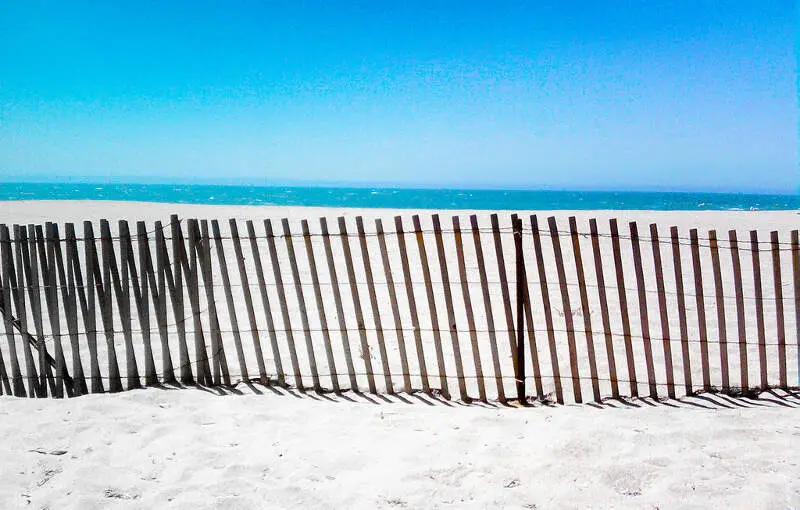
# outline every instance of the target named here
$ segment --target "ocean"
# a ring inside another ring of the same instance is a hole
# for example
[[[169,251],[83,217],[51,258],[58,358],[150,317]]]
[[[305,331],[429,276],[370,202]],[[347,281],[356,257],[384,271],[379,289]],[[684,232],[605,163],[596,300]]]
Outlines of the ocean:
[[[800,195],[775,195],[720,193],[572,191],[528,190],[436,189],[418,189],[351,187],[250,186],[135,184],[0,183],[0,200],[111,200],[193,204],[306,206],[369,208],[453,209],[484,210],[752,210],[789,210],[800,209]]]

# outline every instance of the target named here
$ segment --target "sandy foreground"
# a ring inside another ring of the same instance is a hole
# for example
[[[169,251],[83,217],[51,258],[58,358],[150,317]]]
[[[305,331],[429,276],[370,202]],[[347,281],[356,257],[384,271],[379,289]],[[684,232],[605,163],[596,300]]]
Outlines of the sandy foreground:
[[[0,508],[427,508],[438,507],[463,508],[706,508],[712,504],[738,508],[800,508],[798,398],[781,393],[754,400],[704,396],[651,405],[647,403],[540,407],[525,410],[454,403],[429,405],[412,395],[396,398],[332,397],[287,395],[260,388],[257,394],[240,384],[243,395],[220,396],[198,390],[171,391],[151,389],[114,395],[93,395],[65,401],[0,398]],[[388,226],[397,213],[408,219],[417,212],[428,223],[431,211],[265,207],[196,206],[118,202],[0,202],[0,223],[76,222],[90,219],[167,221],[172,212],[184,217],[291,220],[362,216],[369,222],[380,216]],[[726,239],[728,229],[757,230],[765,242],[773,229],[786,234],[800,223],[796,212],[739,212],[557,211],[559,225],[566,229],[568,215],[575,215],[583,231],[592,216],[607,230],[609,217],[618,217],[622,231],[627,233],[627,222],[658,223],[666,237],[669,225],[700,230],[701,237],[714,228]],[[789,382],[798,379],[796,326],[790,287],[785,304]],[[716,301],[705,300],[713,377],[718,377],[719,352]],[[632,328],[639,326],[634,271],[625,273]],[[775,360],[775,305],[764,302],[770,360]],[[555,268],[547,266],[556,322],[562,320]],[[743,253],[745,300],[752,307],[753,278],[748,275],[749,253]],[[736,310],[731,302],[725,306],[727,337],[736,339]],[[705,294],[714,294],[706,247],[703,253]],[[659,331],[656,297],[650,294],[648,304],[654,336]],[[663,351],[654,351],[660,391],[664,391]],[[731,379],[739,380],[738,351],[730,346]],[[613,330],[619,330],[617,296],[609,294]],[[578,335],[580,372],[587,374],[584,338]],[[723,278],[729,291],[730,254],[722,251]],[[429,335],[423,338],[431,374],[436,369]],[[696,337],[696,307],[688,301],[689,331]],[[561,363],[568,359],[565,334],[556,337]],[[541,366],[546,377],[550,361],[540,332]],[[750,343],[755,337],[754,314],[748,308],[746,329]],[[611,250],[603,245],[607,278],[613,280]],[[397,353],[387,333],[391,370],[398,371]],[[433,240],[427,239],[433,274],[438,275]],[[510,355],[501,337],[500,354],[507,375]],[[679,396],[683,369],[673,346]],[[643,373],[640,340],[636,342],[637,374]],[[601,344],[597,343],[600,377],[606,376]],[[449,338],[444,337],[449,374],[453,372]],[[620,350],[617,369],[621,379],[628,373]],[[541,308],[533,295],[535,323],[542,324]],[[770,295],[771,273],[763,274],[765,297]],[[487,372],[493,363],[485,346],[481,354]],[[456,213],[466,219],[468,211],[441,211],[443,221]],[[758,381],[758,363],[750,362],[750,380]],[[791,284],[791,264],[784,264],[783,282]],[[692,267],[688,248],[681,253],[685,269]],[[629,244],[622,248],[626,267],[631,269]],[[572,401],[572,385],[564,380],[565,400]],[[361,295],[367,322],[371,319],[367,296]],[[591,264],[591,252],[584,238],[584,263]],[[465,342],[465,363],[468,373],[473,362]],[[639,374],[640,394],[647,393],[646,377]],[[588,380],[582,380],[584,399],[592,394]],[[487,324],[476,304],[477,327]],[[671,255],[664,248],[664,268],[671,268]],[[577,292],[572,291],[572,310],[580,308]],[[467,252],[467,269],[472,274],[475,259]],[[594,323],[599,305],[589,296]],[[530,281],[535,277],[535,261],[528,261]],[[750,361],[758,356],[753,342],[748,347]],[[701,376],[697,362],[692,367],[696,385]],[[678,336],[674,314],[670,321],[673,339]],[[456,302],[456,322],[463,323],[463,313]],[[493,286],[495,314],[502,309]],[[652,274],[645,272],[648,288],[655,287]],[[670,274],[665,279],[668,292],[675,289]],[[505,383],[506,394],[513,395],[513,380]],[[235,358],[231,349],[228,358],[235,376]],[[552,392],[552,378],[545,380],[545,392]],[[489,399],[496,396],[487,374]],[[416,289],[418,301],[424,303],[424,289]],[[653,264],[645,245],[644,265]],[[318,352],[324,386],[326,368]],[[570,250],[565,247],[565,264],[571,264]],[[443,311],[441,292],[437,287],[436,300]],[[694,290],[690,276],[684,276],[687,288]],[[542,224],[551,213],[538,211]],[[384,322],[390,322],[390,311],[383,308]],[[253,353],[245,352],[252,373]],[[397,254],[392,250],[392,266],[397,270]],[[352,310],[345,309],[346,321],[353,321]],[[697,345],[692,343],[692,359],[697,361]],[[268,372],[274,362],[265,351]],[[592,267],[587,266],[587,281],[592,282]],[[409,320],[401,298],[404,325]],[[299,349],[305,375],[308,363]],[[775,378],[776,365],[769,366],[770,378]],[[488,212],[478,213],[484,225]],[[312,326],[318,320],[310,307]],[[337,349],[338,367],[344,365]]]

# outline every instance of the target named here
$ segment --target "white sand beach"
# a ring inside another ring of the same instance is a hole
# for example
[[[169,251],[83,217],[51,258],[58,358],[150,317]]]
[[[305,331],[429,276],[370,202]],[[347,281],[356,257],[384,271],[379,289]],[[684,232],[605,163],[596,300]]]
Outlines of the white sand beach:
[[[199,390],[140,390],[114,395],[90,395],[64,401],[0,398],[0,443],[6,455],[0,466],[0,508],[270,508],[313,507],[346,508],[699,508],[722,505],[732,508],[795,508],[800,506],[800,469],[793,453],[800,447],[800,426],[795,425],[799,399],[782,391],[747,400],[720,396],[682,397],[684,369],[678,344],[672,347],[678,401],[589,404],[576,405],[570,380],[563,379],[565,406],[516,409],[497,405],[488,338],[477,335],[490,404],[459,404],[455,380],[449,380],[452,402],[427,405],[420,396],[299,396],[257,387],[259,396],[242,382],[235,387],[246,395],[219,396]],[[601,232],[608,232],[608,218],[618,218],[621,235],[629,236],[628,221],[639,222],[655,375],[661,397],[665,395],[665,371],[653,261],[648,224],[657,223],[664,239],[675,224],[684,238],[693,227],[704,240],[713,228],[720,238],[725,328],[720,328],[708,243],[702,249],[704,303],[713,387],[720,387],[720,331],[728,337],[730,379],[734,387],[740,376],[736,304],[733,300],[727,231],[737,228],[741,246],[749,246],[748,230],[757,230],[765,251],[771,230],[779,231],[784,244],[799,221],[796,212],[518,211],[530,229],[529,214],[538,214],[540,229],[547,230],[547,217],[556,216],[560,230],[567,230],[567,217],[575,216],[581,233],[588,231],[588,218],[597,218]],[[307,218],[314,233],[322,216],[335,228],[337,216],[345,216],[349,232],[356,232],[353,217],[362,216],[370,233],[379,217],[388,231],[400,214],[409,232],[412,214],[419,214],[424,230],[430,229],[432,211],[274,207],[197,206],[124,202],[2,202],[0,223],[74,222],[80,234],[83,220],[109,219],[114,230],[119,219],[167,222],[173,212],[184,218],[218,219],[227,233],[227,219],[254,220],[261,233],[261,220],[288,218],[293,232],[300,232],[299,220]],[[622,240],[624,279],[634,345],[639,395],[647,395],[647,370],[642,355],[641,320],[630,239]],[[798,384],[797,342],[791,259],[784,251],[781,272],[789,384]],[[608,396],[608,364],[605,356],[590,239],[581,237],[601,389]],[[741,251],[749,378],[757,385],[759,373],[750,251]],[[777,379],[776,310],[770,254],[763,253],[763,301],[770,380]],[[367,244],[379,295],[391,372],[397,376],[400,365],[383,271],[373,236]],[[569,299],[576,326],[577,364],[584,401],[591,400],[592,390],[578,292],[571,286]],[[498,285],[491,288],[505,394],[513,396],[513,377],[508,381],[510,355]],[[679,339],[671,247],[661,246],[671,338]],[[466,316],[451,237],[445,240],[456,325],[464,328]],[[534,324],[543,324],[539,276],[531,245],[525,245],[525,254]],[[440,327],[447,317],[434,237],[425,233]],[[284,246],[278,246],[290,318],[298,328],[300,313]],[[536,332],[544,390],[551,400],[554,388],[547,334]],[[562,329],[565,319],[555,266],[548,262],[545,270],[555,320]],[[476,398],[475,359],[469,348],[469,334],[459,336],[470,397]],[[562,330],[554,338],[562,377],[570,377],[568,339]],[[311,337],[323,387],[332,383],[319,334]],[[602,238],[606,285],[616,285],[610,239]],[[695,292],[689,246],[680,247],[687,293]],[[480,287],[470,285],[477,329],[485,330],[488,318],[479,303]],[[499,276],[489,235],[483,237],[489,281],[496,282]],[[422,328],[437,329],[427,312],[424,286],[416,290]],[[696,341],[699,326],[695,300],[686,302],[689,336]],[[612,331],[621,328],[617,289],[608,295]],[[465,237],[466,270],[472,282],[477,266],[471,238]],[[229,334],[223,337],[233,380],[241,375]],[[561,239],[568,280],[574,278],[575,263],[567,237]],[[449,335],[441,336],[449,376],[455,373],[454,352]],[[437,373],[431,334],[422,335],[429,373]],[[301,332],[295,334],[302,371],[306,378],[310,361]],[[451,228],[450,216],[458,215],[467,231],[470,211],[438,211],[444,227]],[[400,256],[392,243],[389,256],[396,285],[401,290]],[[697,341],[690,351],[695,387],[702,383]],[[359,285],[365,324],[374,323],[368,291]],[[320,324],[311,289],[304,292],[312,329]],[[301,238],[294,241],[303,282],[309,275]],[[320,238],[314,238],[321,280],[329,279]],[[375,334],[371,330],[367,341],[373,366],[381,372]],[[357,240],[350,240],[360,282],[364,266]],[[622,382],[628,373],[622,349],[617,351],[617,373]],[[333,341],[337,372],[345,372],[338,336]],[[513,262],[513,239],[504,231],[504,258]],[[123,378],[126,372],[122,334],[115,337]],[[243,354],[253,379],[256,358],[251,344]],[[247,321],[240,289],[234,291],[240,323]],[[546,261],[554,256],[550,237],[541,237]],[[401,295],[401,323],[408,328],[410,310]],[[412,236],[408,236],[409,259],[420,257]],[[222,325],[231,320],[221,300],[217,308]],[[261,339],[270,376],[276,364]],[[415,284],[425,285],[414,261],[411,274]],[[348,303],[344,319],[351,326],[356,316]],[[343,268],[341,246],[334,246],[335,262]],[[488,212],[477,212],[481,227],[488,227]],[[140,364],[143,354],[140,335],[134,339]],[[508,227],[510,211],[499,212],[502,226]],[[233,248],[225,244],[229,265],[233,268]],[[162,351],[154,348],[155,365],[161,367]],[[329,309],[331,285],[322,290]],[[263,313],[258,316],[258,329],[264,333]],[[337,315],[329,311],[328,324],[336,323]],[[412,370],[415,388],[420,370]],[[268,297],[277,304],[273,286]],[[417,359],[409,344],[409,360]],[[379,374],[378,390],[386,389]]]

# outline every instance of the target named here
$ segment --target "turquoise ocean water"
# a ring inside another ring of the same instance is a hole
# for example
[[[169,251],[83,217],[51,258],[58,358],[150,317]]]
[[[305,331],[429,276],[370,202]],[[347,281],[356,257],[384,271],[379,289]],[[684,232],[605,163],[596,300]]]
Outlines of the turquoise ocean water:
[[[0,183],[0,200],[113,200],[197,204],[311,206],[365,208],[369,207],[431,209],[540,210],[581,210],[604,209],[647,210],[787,210],[800,209],[800,195],[766,195],[719,193],[573,191],[515,190],[369,188],[279,186],[272,187],[258,186],[180,185],[127,184]]]

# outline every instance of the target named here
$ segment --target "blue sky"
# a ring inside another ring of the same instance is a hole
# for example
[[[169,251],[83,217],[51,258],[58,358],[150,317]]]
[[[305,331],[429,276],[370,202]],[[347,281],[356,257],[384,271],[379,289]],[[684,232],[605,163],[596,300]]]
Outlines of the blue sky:
[[[800,7],[795,1],[640,1],[436,2],[198,1],[187,2],[6,2],[0,12],[0,180],[255,183],[352,183],[375,185],[581,189],[658,189],[797,193],[798,185],[797,29]]]

